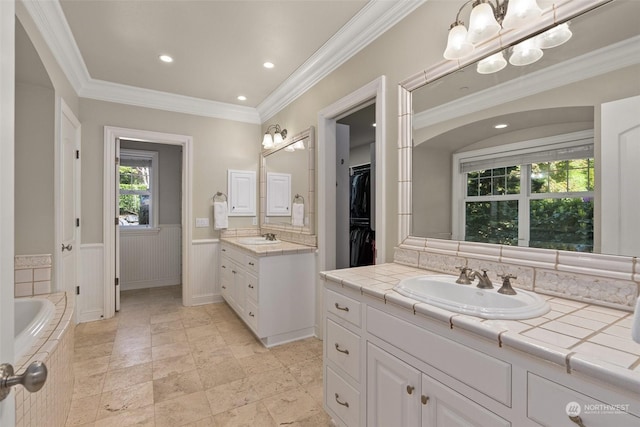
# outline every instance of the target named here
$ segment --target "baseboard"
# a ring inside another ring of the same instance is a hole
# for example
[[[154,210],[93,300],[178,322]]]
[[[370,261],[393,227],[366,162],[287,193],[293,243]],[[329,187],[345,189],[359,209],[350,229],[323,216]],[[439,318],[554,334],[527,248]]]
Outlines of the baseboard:
[[[78,314],[78,320],[77,318],[78,323],[82,323],[94,321],[103,319],[103,310],[99,309],[96,309],[87,311]]]
[[[207,295],[192,297],[191,301],[192,305],[200,305],[223,302],[224,300],[220,294],[209,294],[211,295]]]

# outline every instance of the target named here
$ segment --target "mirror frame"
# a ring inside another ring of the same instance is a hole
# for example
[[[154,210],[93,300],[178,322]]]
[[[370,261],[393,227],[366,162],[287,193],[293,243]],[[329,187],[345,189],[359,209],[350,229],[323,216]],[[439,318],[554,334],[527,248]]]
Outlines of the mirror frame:
[[[559,4],[555,4],[544,11],[540,20],[533,25],[521,29],[509,31],[476,47],[474,53],[462,59],[455,61],[443,61],[400,82],[398,88],[399,110],[398,133],[398,159],[399,163],[398,176],[398,245],[402,244],[407,239],[423,240],[425,238],[411,236],[412,216],[412,150],[413,146],[412,131],[413,127],[412,92],[417,89],[464,68],[482,59],[533,36],[537,35],[558,24],[576,17],[613,0],[569,0]]]
[[[260,169],[260,185],[259,189],[260,205],[260,228],[267,228],[287,232],[295,232],[305,234],[313,235],[315,231],[315,128],[311,126],[305,130],[294,135],[289,142],[281,144],[270,149],[263,150],[261,154]],[[298,227],[290,225],[276,224],[266,223],[266,160],[268,156],[280,151],[288,146],[306,138],[308,141],[308,190],[304,200],[306,216],[308,217],[308,223],[303,227]]]

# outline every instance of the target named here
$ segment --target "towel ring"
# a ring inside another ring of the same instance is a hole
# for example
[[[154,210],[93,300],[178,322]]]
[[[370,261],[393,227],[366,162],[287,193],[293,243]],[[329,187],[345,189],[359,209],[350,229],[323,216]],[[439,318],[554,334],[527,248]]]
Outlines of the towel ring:
[[[213,201],[219,200],[222,201],[227,201],[227,195],[221,192],[217,192],[213,197]]]
[[[294,198],[294,202],[299,199],[301,199],[303,204],[304,204],[304,197],[299,194],[296,194]]]

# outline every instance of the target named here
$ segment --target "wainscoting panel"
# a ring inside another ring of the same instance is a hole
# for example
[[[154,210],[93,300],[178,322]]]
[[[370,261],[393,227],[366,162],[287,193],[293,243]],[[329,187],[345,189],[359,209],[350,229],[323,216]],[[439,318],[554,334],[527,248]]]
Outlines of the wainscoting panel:
[[[181,225],[160,225],[158,233],[146,231],[120,231],[120,278],[121,290],[129,290],[181,284]]]
[[[77,322],[80,323],[102,319],[104,312],[104,253],[103,255],[104,248],[103,243],[97,244],[80,244],[78,285],[80,289],[80,293],[76,297]]]
[[[202,240],[194,240],[192,244],[192,260],[191,293],[192,305],[198,305],[222,301],[220,290],[220,286],[218,278],[219,240],[215,239],[204,239]]]

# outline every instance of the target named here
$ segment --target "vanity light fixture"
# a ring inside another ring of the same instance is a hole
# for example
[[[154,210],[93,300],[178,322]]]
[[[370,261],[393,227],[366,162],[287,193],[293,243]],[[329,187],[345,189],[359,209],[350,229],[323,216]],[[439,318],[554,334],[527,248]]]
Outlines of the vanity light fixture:
[[[299,140],[293,144],[292,145],[293,149],[296,150],[304,150],[305,148],[305,146],[303,140]]]
[[[263,138],[262,144],[265,149],[269,149],[281,143],[286,139],[287,133],[287,129],[281,129],[280,124],[278,124],[268,126],[268,127]]]
[[[447,45],[443,55],[446,60],[457,60],[470,54],[475,50],[475,46],[497,36],[501,30],[508,30],[521,28],[541,18],[542,11],[535,0],[467,0],[459,9],[455,20],[450,27]],[[567,22],[554,27],[534,38],[535,46],[522,43],[513,47],[509,62],[513,65],[529,65],[542,57],[542,50],[558,46],[569,40],[572,35]],[[502,53],[497,53],[479,62],[476,70],[482,74],[489,74],[501,70],[507,63]],[[460,18],[460,14],[467,5],[471,5],[468,30],[464,23]]]

